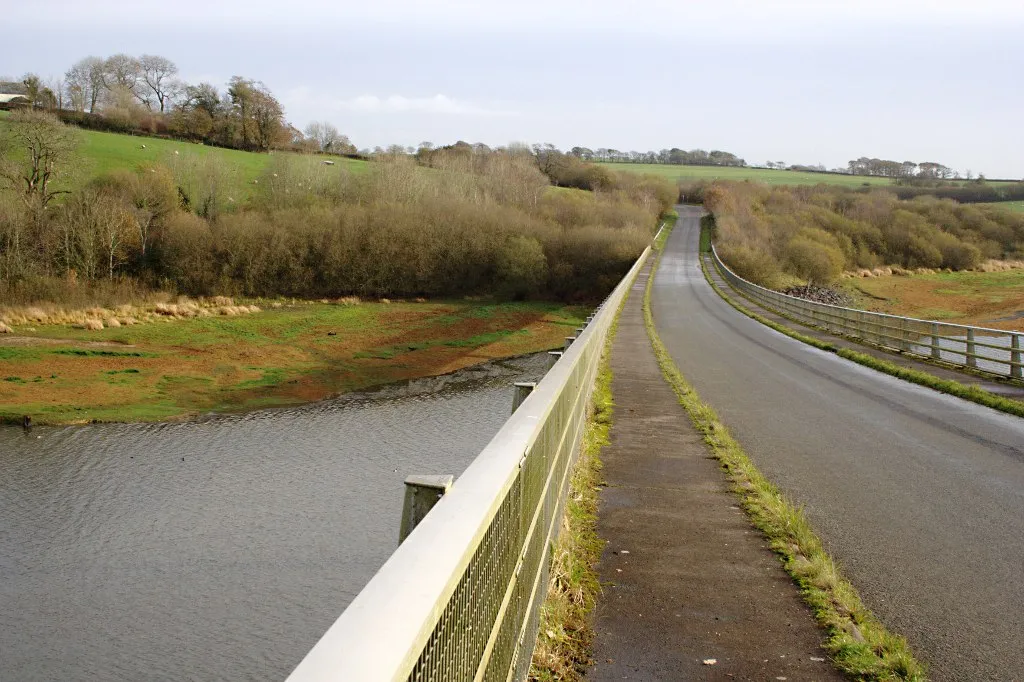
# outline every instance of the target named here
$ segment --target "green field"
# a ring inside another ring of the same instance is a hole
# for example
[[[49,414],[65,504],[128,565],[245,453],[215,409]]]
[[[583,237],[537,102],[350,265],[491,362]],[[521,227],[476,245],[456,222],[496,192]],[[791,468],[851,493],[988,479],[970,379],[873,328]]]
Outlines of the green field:
[[[100,175],[119,169],[130,169],[158,164],[171,165],[213,157],[220,161],[230,177],[229,191],[247,198],[254,182],[264,173],[274,154],[286,154],[289,158],[304,159],[317,162],[330,159],[336,163],[332,166],[323,166],[327,173],[340,173],[342,169],[358,172],[366,168],[366,161],[328,155],[311,157],[287,152],[262,153],[248,152],[173,140],[94,131],[82,130],[82,142],[77,151],[76,167],[69,173],[68,189],[73,189]],[[9,113],[0,111],[0,126],[5,125],[2,121]]]
[[[662,164],[603,163],[601,165],[613,170],[640,173],[647,173],[682,181],[715,180],[752,181],[775,185],[813,185],[823,183],[857,187],[867,184],[874,185],[888,185],[892,182],[887,178],[820,173],[740,167],[714,166],[694,166]]]
[[[884,186],[893,184],[889,178],[870,176],[863,176],[743,167],[713,166],[695,166],[664,164],[601,163],[601,165],[613,170],[657,175],[675,180],[684,181],[715,180],[750,181],[773,185],[804,185],[831,184],[849,187],[860,187],[865,185]],[[1015,184],[1011,182],[991,182],[992,186]]]
[[[983,204],[981,205],[998,207],[1008,209],[1015,212],[1024,212],[1024,201],[1007,201],[1005,202],[1000,202]]]

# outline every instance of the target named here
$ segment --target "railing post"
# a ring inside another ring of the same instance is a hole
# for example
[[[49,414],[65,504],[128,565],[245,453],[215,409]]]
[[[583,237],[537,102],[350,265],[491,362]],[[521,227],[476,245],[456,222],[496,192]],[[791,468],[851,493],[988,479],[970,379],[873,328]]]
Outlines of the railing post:
[[[941,350],[939,334],[939,328],[938,323],[932,321],[931,328],[932,341],[931,348],[931,357],[934,359],[941,359]]]
[[[976,368],[977,364],[975,340],[974,328],[968,328],[967,334],[966,353],[966,365],[969,367]]]
[[[1021,365],[1021,336],[1018,334],[1012,334],[1011,339],[1011,377],[1019,379],[1024,378],[1024,369]]]
[[[564,350],[568,350],[569,348],[576,339],[578,337],[574,336],[568,336],[570,337],[565,337]]]
[[[406,478],[405,483],[405,495],[400,529],[399,544],[403,542],[413,530],[453,485],[454,477],[450,475],[413,475]]]
[[[554,366],[557,362],[563,355],[563,351],[549,351],[548,354],[549,358],[549,362],[548,369]]]
[[[522,403],[532,392],[536,386],[536,382],[514,382],[514,391],[512,407],[512,414],[516,411]]]
[[[576,328],[575,333],[576,331],[576,336],[577,338],[582,335],[585,330],[585,327],[579,327],[581,328]]]

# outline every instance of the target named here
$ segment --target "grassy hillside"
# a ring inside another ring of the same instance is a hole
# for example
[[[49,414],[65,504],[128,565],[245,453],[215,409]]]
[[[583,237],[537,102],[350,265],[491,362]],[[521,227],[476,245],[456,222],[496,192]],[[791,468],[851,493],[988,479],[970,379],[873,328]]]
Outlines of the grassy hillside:
[[[602,165],[614,170],[638,173],[648,173],[680,181],[714,180],[753,181],[771,185],[816,185],[822,183],[850,187],[859,187],[864,185],[885,186],[892,184],[891,179],[871,176],[862,176],[742,167],[712,166],[693,166],[662,164],[602,163]],[[992,182],[993,185],[1014,184],[1002,182]]]
[[[263,174],[275,153],[297,158],[305,158],[300,155],[287,152],[259,153],[213,147],[195,143],[86,130],[81,130],[82,141],[77,153],[76,167],[68,174],[65,188],[73,190],[98,176],[116,170],[159,164],[171,166],[190,160],[202,160],[213,158],[221,163],[230,177],[229,191],[241,199],[247,198],[255,180]],[[358,172],[366,168],[366,161],[323,155],[314,159],[335,161],[333,166],[325,166],[327,172],[340,173],[342,169]],[[0,126],[4,125],[9,112],[0,112]]]

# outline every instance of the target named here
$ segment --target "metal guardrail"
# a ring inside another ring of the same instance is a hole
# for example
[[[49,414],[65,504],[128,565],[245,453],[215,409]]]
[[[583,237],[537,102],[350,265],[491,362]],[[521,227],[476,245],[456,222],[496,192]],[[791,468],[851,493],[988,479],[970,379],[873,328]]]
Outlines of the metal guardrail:
[[[802,323],[882,347],[1017,379],[1024,377],[1022,359],[1022,334],[1013,332],[897,316],[819,303],[760,287],[738,276],[723,263],[712,245],[712,259],[716,268],[733,289],[752,300]]]
[[[546,596],[551,545],[558,533],[570,474],[587,419],[588,405],[607,334],[617,310],[649,252],[649,247],[508,421],[394,553],[290,675],[289,682],[349,681],[354,682],[524,680],[528,672],[538,628],[540,606]]]

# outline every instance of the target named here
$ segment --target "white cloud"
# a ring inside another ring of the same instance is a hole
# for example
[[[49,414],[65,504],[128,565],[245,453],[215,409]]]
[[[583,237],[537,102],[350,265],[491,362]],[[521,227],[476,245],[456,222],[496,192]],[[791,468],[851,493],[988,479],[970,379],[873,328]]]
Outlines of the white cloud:
[[[293,88],[283,99],[288,102],[289,108],[297,112],[310,112],[314,117],[338,113],[377,114],[395,114],[412,113],[483,117],[506,116],[518,116],[517,112],[492,103],[482,103],[450,97],[442,94],[424,97],[412,97],[400,95],[393,95],[382,97],[372,94],[365,94],[349,97],[334,97],[316,92],[307,87]]]
[[[383,98],[373,95],[362,95],[338,102],[339,107],[359,112],[370,113],[391,113],[414,112],[461,115],[488,116],[515,115],[516,112],[483,106],[467,101],[456,99],[440,94],[429,97],[407,97],[399,95],[393,95]]]

